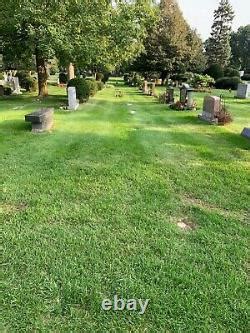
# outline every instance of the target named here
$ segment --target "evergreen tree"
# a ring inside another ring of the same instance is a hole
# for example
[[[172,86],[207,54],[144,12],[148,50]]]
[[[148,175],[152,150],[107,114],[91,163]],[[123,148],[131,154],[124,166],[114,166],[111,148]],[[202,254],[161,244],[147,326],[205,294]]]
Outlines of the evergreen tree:
[[[250,23],[249,25],[243,26],[239,28],[237,32],[233,32],[231,36],[231,45],[232,53],[231,64],[232,66],[250,73]]]
[[[228,0],[221,0],[218,8],[214,12],[214,21],[212,27],[211,37],[209,39],[206,44],[206,49],[208,60],[209,65],[220,64],[223,68],[227,66],[230,62],[231,54],[230,40],[232,23],[234,16],[234,12],[232,7]]]
[[[136,60],[132,65],[131,69],[147,74],[149,72],[157,72],[161,73],[162,83],[170,73],[184,72],[188,70],[196,67],[198,60],[200,64],[204,63],[203,58],[203,48],[202,41],[195,31],[191,29],[185,20],[176,0],[161,0],[159,7],[159,13],[157,22],[150,27],[144,46],[145,50]]]

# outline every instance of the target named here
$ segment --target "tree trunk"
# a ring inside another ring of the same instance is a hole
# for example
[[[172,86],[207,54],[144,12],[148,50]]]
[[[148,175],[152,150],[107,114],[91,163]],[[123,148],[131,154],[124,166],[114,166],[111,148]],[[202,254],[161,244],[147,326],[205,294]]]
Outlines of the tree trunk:
[[[70,62],[67,68],[68,81],[69,80],[74,79],[75,77],[75,72],[74,65],[71,63]]]
[[[165,84],[166,80],[169,76],[168,72],[165,70],[164,69],[161,73],[160,79],[162,79],[162,83],[161,84],[163,87]]]
[[[48,76],[47,64],[45,59],[43,57],[39,52],[36,52],[36,62],[38,78],[38,96],[40,97],[44,97],[48,96],[48,88],[47,84]]]

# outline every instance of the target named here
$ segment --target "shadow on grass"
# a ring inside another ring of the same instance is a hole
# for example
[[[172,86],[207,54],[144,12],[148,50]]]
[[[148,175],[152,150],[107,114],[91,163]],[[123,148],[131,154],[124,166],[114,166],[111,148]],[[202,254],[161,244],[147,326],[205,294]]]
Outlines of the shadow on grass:
[[[31,124],[27,123],[24,119],[22,120],[17,119],[19,120],[13,119],[15,120],[6,120],[0,123],[0,131],[4,131],[11,132],[15,131],[18,132],[24,132],[31,131]]]

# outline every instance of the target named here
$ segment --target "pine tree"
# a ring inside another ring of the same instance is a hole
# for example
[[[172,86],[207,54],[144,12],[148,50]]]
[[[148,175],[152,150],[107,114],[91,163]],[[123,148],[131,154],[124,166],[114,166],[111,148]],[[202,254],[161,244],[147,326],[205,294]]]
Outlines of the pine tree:
[[[207,42],[206,49],[208,60],[209,65],[220,64],[224,69],[230,62],[231,53],[230,40],[232,26],[232,22],[234,17],[234,12],[232,7],[228,0],[221,0],[218,8],[214,12],[214,23],[213,21],[211,36]]]

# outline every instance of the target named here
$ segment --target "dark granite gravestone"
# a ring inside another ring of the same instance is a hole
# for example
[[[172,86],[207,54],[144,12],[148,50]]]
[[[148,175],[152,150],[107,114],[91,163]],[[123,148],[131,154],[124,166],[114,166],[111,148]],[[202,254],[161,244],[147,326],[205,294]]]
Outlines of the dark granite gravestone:
[[[250,128],[246,128],[248,127],[244,128],[241,134],[243,137],[250,139]]]
[[[218,120],[216,116],[220,111],[221,107],[221,100],[219,97],[215,96],[206,96],[204,97],[203,108],[203,113],[200,115],[198,115],[199,119],[206,121],[212,124],[214,123],[218,124]]]
[[[174,88],[167,88],[166,91],[166,104],[170,104],[174,103]]]
[[[53,125],[53,120],[54,108],[43,108],[39,110],[29,114],[25,115],[25,121],[33,123],[32,124],[32,132],[37,133],[47,131],[51,129]]]

